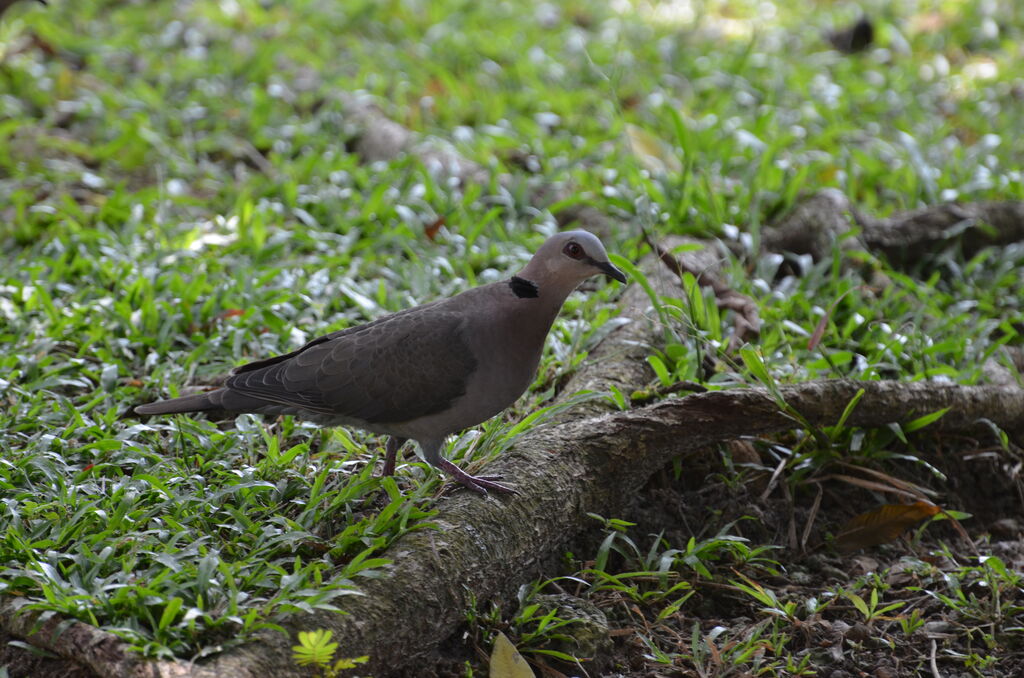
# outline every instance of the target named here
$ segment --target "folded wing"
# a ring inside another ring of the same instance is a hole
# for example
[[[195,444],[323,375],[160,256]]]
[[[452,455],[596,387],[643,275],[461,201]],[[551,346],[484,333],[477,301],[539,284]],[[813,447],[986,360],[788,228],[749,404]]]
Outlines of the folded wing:
[[[442,411],[466,391],[466,384],[478,365],[465,339],[463,315],[434,308],[428,313],[421,313],[429,305],[383,318],[369,324],[340,331],[315,339],[297,351],[240,367],[226,381],[226,387],[242,395],[320,413],[375,423],[403,422]]]

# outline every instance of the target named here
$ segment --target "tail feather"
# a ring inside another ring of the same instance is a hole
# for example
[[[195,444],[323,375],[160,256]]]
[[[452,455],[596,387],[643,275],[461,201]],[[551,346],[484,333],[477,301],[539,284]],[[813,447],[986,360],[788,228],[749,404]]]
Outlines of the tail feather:
[[[141,405],[135,406],[134,410],[135,414],[148,415],[186,413],[221,409],[219,393],[224,389],[219,389],[211,392],[200,393],[167,400],[158,401]]]

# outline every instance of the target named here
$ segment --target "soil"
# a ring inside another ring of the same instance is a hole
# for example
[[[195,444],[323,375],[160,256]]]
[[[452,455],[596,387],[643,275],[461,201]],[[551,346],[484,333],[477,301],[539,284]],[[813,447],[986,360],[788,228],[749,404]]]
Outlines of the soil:
[[[695,592],[677,613],[658,618],[665,604],[644,606],[610,591],[589,598],[605,614],[614,645],[609,655],[577,668],[549,661],[533,661],[538,676],[580,675],[632,678],[711,676],[797,675],[801,659],[804,674],[831,678],[919,676],[1017,678],[1024,675],[1024,600],[1019,573],[1024,571],[1024,544],[1020,466],[1003,452],[982,451],[971,445],[938,451],[929,459],[945,477],[919,463],[888,470],[893,476],[940,492],[934,501],[944,508],[972,514],[961,523],[975,544],[969,546],[949,522],[931,523],[916,540],[907,535],[893,542],[847,554],[839,553],[829,540],[849,518],[885,503],[899,501],[838,480],[827,482],[804,549],[789,546],[803,535],[817,492],[816,485],[797,486],[790,498],[783,478],[763,500],[770,473],[740,471],[705,454],[701,466],[684,465],[681,479],[674,481],[670,470],[658,475],[621,518],[637,523],[628,533],[644,551],[658,533],[674,548],[684,548],[692,535],[699,540],[724,532],[749,539],[749,545],[772,544],[782,547],[766,554],[778,564],[766,568],[728,561],[709,565],[714,578],[689,577]],[[808,612],[803,601],[823,601],[840,588],[869,598],[869,585],[880,586],[879,607],[900,601],[904,605],[870,621],[842,596],[816,614]],[[775,592],[779,600],[800,603],[794,620],[781,620],[729,582],[743,581],[740,574]],[[997,556],[1019,580],[998,586],[999,595],[976,574],[963,574],[980,561],[974,553]],[[756,633],[765,638],[753,657],[739,663],[729,658],[730,645]],[[573,552],[594,553],[607,532],[595,529]],[[940,600],[939,595],[955,597],[957,580],[965,602],[958,610]],[[899,618],[919,614],[918,628],[908,635],[901,626]],[[774,625],[786,636],[780,640],[766,632]],[[659,662],[649,646],[653,643],[664,655]]]

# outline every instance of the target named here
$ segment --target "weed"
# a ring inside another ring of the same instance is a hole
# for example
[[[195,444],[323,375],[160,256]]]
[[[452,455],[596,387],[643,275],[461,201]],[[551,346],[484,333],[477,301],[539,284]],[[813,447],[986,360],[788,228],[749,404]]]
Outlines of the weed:
[[[368,655],[355,658],[334,658],[338,648],[338,643],[332,641],[332,631],[323,629],[318,630],[298,632],[298,645],[293,646],[293,659],[300,666],[311,666],[317,670],[317,675],[323,678],[337,678],[344,671],[357,668],[369,660]]]

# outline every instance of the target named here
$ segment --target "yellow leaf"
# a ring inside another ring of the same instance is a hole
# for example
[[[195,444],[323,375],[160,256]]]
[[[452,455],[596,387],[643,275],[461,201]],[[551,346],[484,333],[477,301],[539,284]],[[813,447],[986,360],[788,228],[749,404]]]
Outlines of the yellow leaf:
[[[535,678],[535,674],[508,638],[502,632],[497,633],[491,655],[489,672],[491,678]]]
[[[653,174],[679,173],[682,169],[682,165],[675,153],[668,145],[656,136],[637,126],[628,123],[625,128],[626,134],[634,153],[645,168]]]

